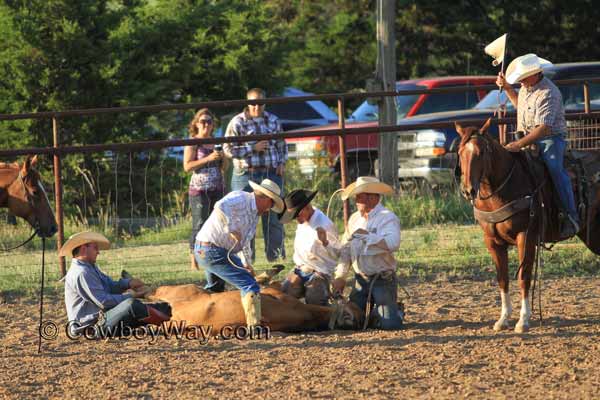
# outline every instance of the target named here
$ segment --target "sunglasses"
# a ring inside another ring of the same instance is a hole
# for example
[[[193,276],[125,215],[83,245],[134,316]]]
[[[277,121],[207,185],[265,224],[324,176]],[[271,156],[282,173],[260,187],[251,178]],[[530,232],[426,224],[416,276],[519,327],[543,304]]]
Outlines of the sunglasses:
[[[198,122],[203,125],[209,125],[213,124],[213,120],[211,119],[199,119]]]

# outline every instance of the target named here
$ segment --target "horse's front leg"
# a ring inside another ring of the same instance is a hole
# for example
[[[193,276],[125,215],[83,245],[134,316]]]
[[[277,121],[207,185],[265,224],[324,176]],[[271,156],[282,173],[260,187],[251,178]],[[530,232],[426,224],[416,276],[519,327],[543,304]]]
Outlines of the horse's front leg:
[[[532,270],[535,256],[535,241],[530,238],[529,242],[526,241],[526,232],[520,232],[517,237],[517,244],[519,256],[519,271],[518,275],[521,297],[521,303],[520,318],[515,327],[515,333],[523,333],[529,331],[529,323],[531,315],[531,307],[529,297],[529,291],[531,283]]]
[[[485,236],[484,239],[489,252],[496,266],[497,275],[497,279],[499,286],[502,305],[500,318],[494,325],[494,330],[497,331],[503,330],[509,328],[508,323],[512,311],[512,307],[509,292],[508,258],[507,245],[505,242],[499,243],[492,237]]]

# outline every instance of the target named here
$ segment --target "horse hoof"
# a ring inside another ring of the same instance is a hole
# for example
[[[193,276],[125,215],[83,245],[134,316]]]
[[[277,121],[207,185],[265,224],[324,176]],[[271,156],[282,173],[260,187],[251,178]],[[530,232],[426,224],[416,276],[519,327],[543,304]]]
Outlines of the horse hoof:
[[[518,323],[515,327],[515,333],[525,333],[529,331],[529,325],[525,324],[520,324]]]
[[[499,331],[506,330],[509,328],[508,323],[506,320],[501,321],[503,320],[496,322],[493,328],[494,331]]]

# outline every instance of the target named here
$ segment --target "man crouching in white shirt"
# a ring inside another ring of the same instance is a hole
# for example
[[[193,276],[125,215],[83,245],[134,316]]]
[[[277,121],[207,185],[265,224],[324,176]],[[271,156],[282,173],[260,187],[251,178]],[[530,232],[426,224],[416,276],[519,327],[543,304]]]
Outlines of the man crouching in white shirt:
[[[332,221],[321,211],[314,207],[310,203],[317,193],[300,189],[291,192],[283,199],[287,210],[280,215],[280,221],[284,224],[296,219],[298,223],[294,243],[294,252],[293,259],[296,267],[286,278],[282,285],[282,291],[297,298],[305,298],[306,304],[327,305],[330,295],[329,285],[337,264],[338,254],[340,246],[336,229]]]
[[[284,209],[279,186],[274,182],[265,178],[260,185],[249,181],[254,193],[248,193],[244,191],[232,191],[223,198],[215,203],[213,211],[196,236],[195,255],[198,265],[205,269],[208,274],[213,274],[241,290],[242,302],[248,327],[260,326],[261,314],[260,288],[254,276],[254,271],[251,265],[252,256],[250,244],[256,233],[256,227],[260,216],[266,213],[271,209],[277,213],[281,213]],[[241,253],[239,258],[235,253]]]
[[[380,203],[381,196],[394,193],[393,188],[373,177],[359,177],[356,181],[348,186],[342,194],[342,199],[356,198],[357,211],[350,217],[346,231],[342,240],[342,247],[340,253],[340,262],[337,267],[332,285],[335,292],[342,292],[346,284],[345,277],[351,264],[355,273],[355,285],[350,294],[350,300],[366,312],[369,311],[369,327],[383,329],[398,329],[402,327],[402,317],[399,313],[397,302],[398,283],[396,274],[397,264],[394,254],[400,247],[400,222],[398,217]]]

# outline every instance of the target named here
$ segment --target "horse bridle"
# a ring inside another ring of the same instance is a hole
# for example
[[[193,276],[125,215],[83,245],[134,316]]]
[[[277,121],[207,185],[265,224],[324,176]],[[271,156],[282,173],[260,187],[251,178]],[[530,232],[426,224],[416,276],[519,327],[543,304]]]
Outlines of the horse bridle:
[[[480,194],[480,189],[483,177],[487,176],[487,163],[483,162],[483,171],[479,180],[477,192],[475,196],[472,200],[473,201],[477,198],[482,201],[489,199],[501,191],[511,178],[515,169],[516,163],[513,159],[513,162],[511,168],[509,172],[500,185],[488,195],[482,198]],[[491,154],[491,146],[489,142],[490,138],[476,130],[472,132],[464,143],[463,147],[476,136],[483,138],[485,143],[485,147],[480,149],[483,157],[486,154]],[[460,162],[460,156],[459,158],[459,164]]]
[[[38,233],[40,228],[40,224],[39,220],[37,216],[35,216],[35,225],[33,228],[33,232],[29,238],[22,243],[16,246],[9,248],[5,249],[1,249],[0,252],[8,252],[19,248],[24,246],[28,243],[33,240],[33,239]],[[33,208],[35,206],[32,199],[31,199],[29,191],[28,191],[21,172],[19,172],[18,179],[22,186],[25,193],[25,197],[29,205]]]

